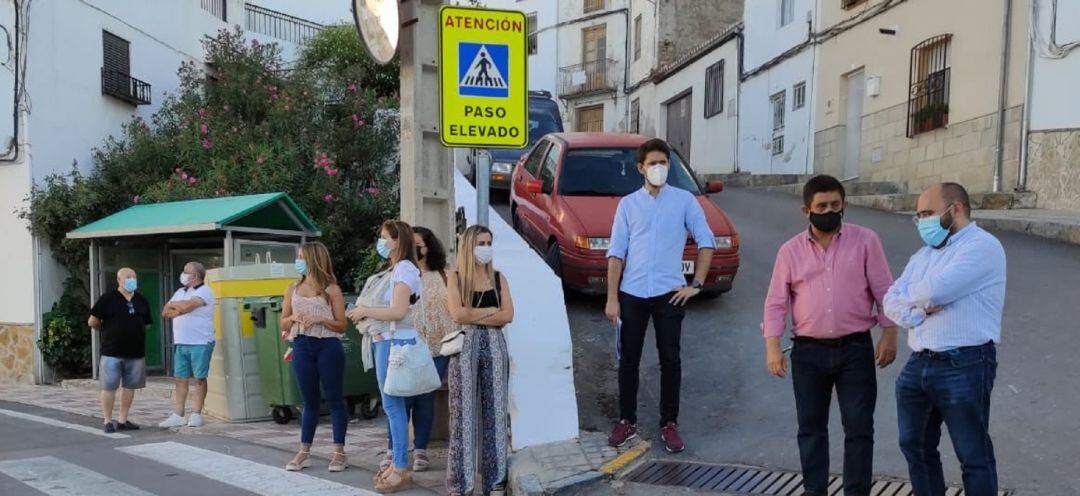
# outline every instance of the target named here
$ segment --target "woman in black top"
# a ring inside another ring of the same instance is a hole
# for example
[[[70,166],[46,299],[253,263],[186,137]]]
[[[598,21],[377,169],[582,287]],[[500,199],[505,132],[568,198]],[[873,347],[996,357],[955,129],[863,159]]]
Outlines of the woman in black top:
[[[466,230],[461,239],[458,252],[457,271],[448,277],[448,308],[452,318],[465,329],[465,341],[460,353],[451,358],[448,375],[450,395],[450,441],[447,475],[447,488],[451,495],[473,494],[473,474],[480,473],[485,494],[499,495],[504,493],[509,445],[508,424],[508,381],[509,357],[502,327],[512,322],[514,311],[508,281],[492,267],[492,232],[483,226],[472,226]],[[476,434],[482,432],[482,441],[477,445]]]

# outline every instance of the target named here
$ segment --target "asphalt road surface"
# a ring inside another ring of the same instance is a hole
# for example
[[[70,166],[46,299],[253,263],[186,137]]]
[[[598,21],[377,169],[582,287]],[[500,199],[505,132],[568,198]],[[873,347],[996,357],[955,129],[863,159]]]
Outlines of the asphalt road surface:
[[[794,403],[790,379],[779,379],[766,374],[760,325],[765,294],[778,246],[807,227],[797,198],[790,195],[732,188],[714,197],[734,221],[741,240],[741,265],[733,291],[715,300],[696,300],[689,308],[682,336],[683,382],[680,424],[688,449],[680,455],[668,455],[658,448],[659,368],[654,347],[647,344],[642,365],[639,417],[641,436],[654,442],[653,456],[799,470]],[[1016,233],[996,232],[1008,255],[1007,298],[991,420],[1002,488],[1017,489],[1019,494],[1080,495],[1080,387],[1080,360],[1076,359],[1078,326],[1072,314],[1080,304],[1080,248]],[[570,293],[567,302],[575,348],[575,371],[582,429],[608,431],[617,417],[617,388],[613,328],[602,318],[603,300]],[[901,331],[898,361],[879,373],[879,396],[876,415],[875,474],[906,478],[906,464],[898,448],[894,380],[909,354],[905,331]],[[882,239],[894,276],[898,276],[921,242],[909,217],[851,206],[844,220],[874,229]],[[831,426],[831,461],[833,472],[841,472],[842,432],[834,402]],[[959,466],[945,435],[941,449],[949,483],[960,484]],[[501,204],[497,209],[506,217],[507,209]]]

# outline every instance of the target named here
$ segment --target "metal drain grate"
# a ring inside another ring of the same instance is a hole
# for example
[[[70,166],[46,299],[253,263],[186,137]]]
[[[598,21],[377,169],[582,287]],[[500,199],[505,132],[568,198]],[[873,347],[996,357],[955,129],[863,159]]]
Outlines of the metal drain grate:
[[[800,496],[803,490],[801,474],[791,472],[770,470],[748,467],[661,461],[652,461],[636,469],[627,476],[626,480],[639,483],[683,487],[729,493],[757,495]],[[871,489],[871,496],[912,496],[912,487],[908,482],[889,480],[878,480]],[[832,475],[829,480],[828,492],[829,496],[842,495],[842,478]],[[964,491],[960,488],[949,488],[946,492],[946,496],[964,496]],[[999,496],[1009,496],[1009,491],[1002,491]]]

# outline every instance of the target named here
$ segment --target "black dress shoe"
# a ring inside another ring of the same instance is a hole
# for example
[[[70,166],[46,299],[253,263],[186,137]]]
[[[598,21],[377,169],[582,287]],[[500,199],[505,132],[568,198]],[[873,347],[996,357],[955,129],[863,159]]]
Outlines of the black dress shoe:
[[[121,431],[128,431],[139,430],[140,428],[139,426],[133,423],[129,420],[122,423],[117,424],[116,428]]]

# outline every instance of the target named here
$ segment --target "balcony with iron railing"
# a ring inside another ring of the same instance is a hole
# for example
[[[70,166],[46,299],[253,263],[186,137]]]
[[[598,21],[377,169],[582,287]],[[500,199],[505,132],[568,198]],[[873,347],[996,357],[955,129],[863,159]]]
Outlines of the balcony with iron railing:
[[[617,62],[612,59],[599,59],[601,60],[590,61],[560,68],[560,98],[576,98],[616,91],[618,85]]]
[[[222,21],[227,21],[226,0],[200,0],[202,9],[203,9],[210,13]]]
[[[248,3],[245,4],[246,30],[258,33],[292,43],[301,44],[309,38],[319,33],[324,27],[320,24],[304,19]]]
[[[102,94],[111,96],[134,105],[147,105],[151,104],[151,85],[119,71],[102,68],[101,71]]]

